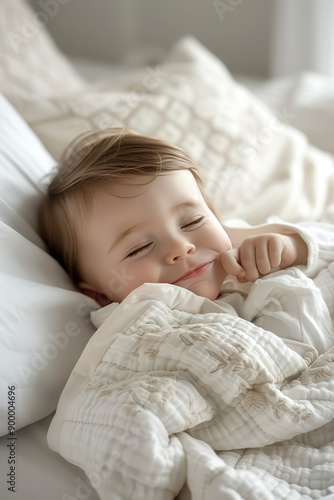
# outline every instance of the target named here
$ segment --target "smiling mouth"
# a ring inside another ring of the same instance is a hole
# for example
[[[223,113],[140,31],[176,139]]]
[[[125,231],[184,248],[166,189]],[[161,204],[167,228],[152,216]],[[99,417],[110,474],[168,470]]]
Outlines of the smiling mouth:
[[[189,272],[185,274],[179,278],[174,282],[171,284],[175,284],[181,281],[187,280],[198,276],[204,273],[212,265],[214,261],[210,261],[210,262],[203,265],[199,266],[192,271]]]

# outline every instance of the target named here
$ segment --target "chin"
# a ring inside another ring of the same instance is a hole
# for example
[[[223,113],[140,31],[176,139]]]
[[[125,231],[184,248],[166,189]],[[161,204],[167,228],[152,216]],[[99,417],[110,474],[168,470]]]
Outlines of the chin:
[[[216,286],[215,286],[211,283],[199,282],[201,283],[196,283],[188,288],[188,289],[197,295],[201,296],[213,301],[218,298],[220,292],[220,288]]]

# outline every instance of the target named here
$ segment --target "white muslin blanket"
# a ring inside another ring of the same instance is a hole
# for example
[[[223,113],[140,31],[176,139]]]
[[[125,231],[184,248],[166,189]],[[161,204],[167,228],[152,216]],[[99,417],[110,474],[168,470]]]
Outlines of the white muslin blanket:
[[[164,500],[190,498],[194,500],[241,499],[276,499],[325,498],[334,482],[334,427],[331,423],[334,416],[334,347],[320,355],[313,346],[284,339],[238,316],[229,303],[211,301],[179,287],[165,284],[145,284],[130,294],[121,304],[114,308],[87,345],[64,390],[48,434],[49,445],[69,461],[84,469],[102,500]],[[312,328],[322,330],[322,313],[318,309]]]

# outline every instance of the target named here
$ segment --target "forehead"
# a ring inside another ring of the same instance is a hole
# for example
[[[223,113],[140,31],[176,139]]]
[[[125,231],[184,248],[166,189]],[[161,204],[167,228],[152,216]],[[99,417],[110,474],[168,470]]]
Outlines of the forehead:
[[[104,189],[99,193],[93,201],[92,211],[95,212],[107,206],[112,210],[138,209],[148,207],[151,213],[153,205],[157,208],[160,206],[172,205],[174,203],[181,203],[187,200],[192,200],[200,202],[204,202],[203,197],[196,180],[190,170],[176,170],[156,177],[148,176],[134,176],[128,179],[124,179],[116,184],[106,185]]]

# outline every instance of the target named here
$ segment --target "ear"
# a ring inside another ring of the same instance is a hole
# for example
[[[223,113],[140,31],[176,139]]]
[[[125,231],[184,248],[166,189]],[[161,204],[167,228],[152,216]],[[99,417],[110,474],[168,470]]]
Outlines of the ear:
[[[86,283],[82,282],[80,282],[76,284],[76,285],[79,290],[86,295],[98,302],[101,307],[108,305],[113,302],[103,293],[99,292],[90,285]]]

